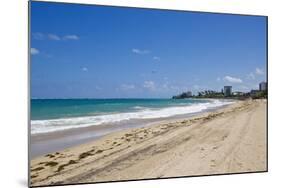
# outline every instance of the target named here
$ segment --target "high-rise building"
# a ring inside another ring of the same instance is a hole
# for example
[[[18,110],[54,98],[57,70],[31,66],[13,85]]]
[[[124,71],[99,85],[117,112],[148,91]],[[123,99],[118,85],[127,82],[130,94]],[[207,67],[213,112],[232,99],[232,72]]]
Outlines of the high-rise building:
[[[262,91],[266,91],[267,89],[267,82],[261,82],[259,85],[259,90]]]
[[[232,92],[232,86],[224,86],[224,96],[227,96],[225,97],[230,96],[231,96]]]

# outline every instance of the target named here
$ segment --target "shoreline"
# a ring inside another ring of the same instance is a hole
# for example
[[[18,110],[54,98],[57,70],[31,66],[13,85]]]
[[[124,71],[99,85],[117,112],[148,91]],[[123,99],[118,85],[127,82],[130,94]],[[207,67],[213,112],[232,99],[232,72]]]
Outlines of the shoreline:
[[[134,128],[108,134],[97,140],[69,148],[62,151],[35,158],[31,162],[31,178],[32,186],[43,185],[59,185],[68,184],[73,182],[79,183],[154,178],[198,175],[222,173],[227,173],[261,171],[266,170],[266,100],[249,100],[247,101],[239,101],[226,107],[212,112],[208,112],[188,118],[161,122],[140,128]],[[254,152],[250,157],[249,151]]]
[[[91,141],[95,141],[109,134],[121,131],[126,130],[137,128],[145,127],[169,121],[175,121],[189,118],[203,114],[208,112],[212,112],[226,107],[232,104],[225,104],[217,107],[213,107],[198,112],[176,115],[168,117],[161,118],[145,119],[131,120],[118,122],[116,123],[100,125],[96,125],[85,127],[75,128],[52,132],[35,134],[31,134],[31,151],[30,155],[31,159],[45,155],[54,152],[63,150],[68,148],[77,146]],[[216,99],[204,99],[210,101],[216,101]],[[225,102],[239,102],[237,101],[232,101],[228,100]]]

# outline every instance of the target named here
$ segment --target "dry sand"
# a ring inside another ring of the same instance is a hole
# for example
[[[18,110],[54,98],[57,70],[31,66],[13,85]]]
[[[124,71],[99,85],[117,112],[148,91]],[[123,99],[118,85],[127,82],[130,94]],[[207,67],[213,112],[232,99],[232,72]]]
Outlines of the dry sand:
[[[111,181],[138,179],[145,179],[184,176],[203,175],[244,172],[263,171],[267,171],[267,145],[266,100],[250,100],[248,101],[241,101],[218,111],[205,113],[198,116],[183,120],[176,120],[160,123],[143,128],[139,128],[113,133],[98,140],[62,151],[33,159],[31,162],[31,186],[81,183]]]

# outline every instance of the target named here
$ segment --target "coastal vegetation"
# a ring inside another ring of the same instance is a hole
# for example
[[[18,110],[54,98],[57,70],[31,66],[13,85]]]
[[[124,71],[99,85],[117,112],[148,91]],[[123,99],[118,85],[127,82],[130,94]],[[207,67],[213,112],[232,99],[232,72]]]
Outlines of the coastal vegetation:
[[[255,99],[262,99],[267,98],[267,90],[262,91],[258,90],[253,90],[249,92],[232,92],[230,95],[226,96],[223,91],[223,90],[220,92],[212,90],[206,90],[204,91],[200,91],[196,94],[198,95],[192,95],[190,91],[186,92],[183,92],[180,94],[173,96],[172,99],[177,99],[196,98],[212,98],[221,99],[225,98],[230,99],[239,99],[241,100],[250,98]]]
[[[260,99],[267,98],[268,94],[267,90],[263,91],[258,91],[254,94],[251,96],[251,98],[256,99]]]
[[[212,90],[207,90],[203,91],[199,91],[196,95],[189,94],[192,92],[184,92],[178,95],[172,97],[173,99],[177,99],[194,98],[225,98],[224,94],[223,92],[219,92]]]

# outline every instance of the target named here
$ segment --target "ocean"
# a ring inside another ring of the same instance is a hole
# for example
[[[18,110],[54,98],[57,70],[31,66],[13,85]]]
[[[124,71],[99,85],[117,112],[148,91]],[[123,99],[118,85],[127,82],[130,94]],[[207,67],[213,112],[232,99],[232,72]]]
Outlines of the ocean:
[[[206,99],[31,99],[31,135],[37,134],[53,132],[92,126],[107,125],[107,124],[114,125],[114,123],[125,123],[134,120],[150,120],[162,118],[167,118],[175,116],[202,112],[211,109],[223,106],[232,103],[232,101],[226,100],[220,100],[216,99],[212,100]]]

